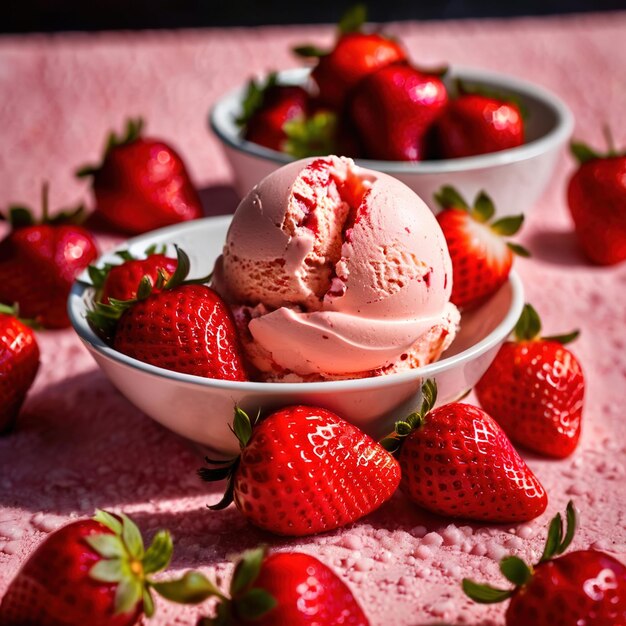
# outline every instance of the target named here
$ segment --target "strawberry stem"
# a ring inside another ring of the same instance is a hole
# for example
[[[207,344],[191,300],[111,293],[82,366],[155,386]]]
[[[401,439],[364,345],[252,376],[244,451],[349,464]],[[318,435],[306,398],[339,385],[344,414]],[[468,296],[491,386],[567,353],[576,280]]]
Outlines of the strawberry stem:
[[[341,18],[338,25],[339,33],[343,35],[351,33],[360,32],[367,19],[367,8],[365,4],[356,4],[346,10]]]
[[[607,157],[613,157],[617,156],[617,151],[615,145],[613,136],[611,131],[609,125],[605,123],[602,128],[603,134],[607,143],[608,151]]]
[[[49,185],[48,181],[44,181],[42,185],[41,195],[42,215],[42,221],[44,224],[50,222],[49,215]]]

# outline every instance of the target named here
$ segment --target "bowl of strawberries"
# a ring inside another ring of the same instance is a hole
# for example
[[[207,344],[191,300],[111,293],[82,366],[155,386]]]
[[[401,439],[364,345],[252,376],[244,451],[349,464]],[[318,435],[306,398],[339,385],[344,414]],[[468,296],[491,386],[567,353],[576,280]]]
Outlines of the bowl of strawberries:
[[[297,158],[334,153],[353,158],[359,165],[392,175],[408,185],[436,211],[433,195],[441,186],[451,184],[466,196],[474,197],[481,189],[488,189],[496,204],[515,214],[529,212],[549,180],[560,153],[573,131],[573,116],[565,103],[547,89],[512,76],[465,67],[422,68],[413,63],[399,41],[363,27],[364,15],[347,14],[342,21],[333,49],[323,51],[312,45],[297,47],[294,52],[312,61],[305,67],[277,72],[255,80],[221,97],[210,113],[210,126],[220,141],[234,173],[236,191],[241,195],[277,167]]]

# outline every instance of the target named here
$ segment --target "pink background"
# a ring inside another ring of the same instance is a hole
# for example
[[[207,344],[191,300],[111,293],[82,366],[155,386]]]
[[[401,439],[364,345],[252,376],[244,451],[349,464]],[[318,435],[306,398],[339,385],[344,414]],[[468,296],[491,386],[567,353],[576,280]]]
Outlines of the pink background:
[[[592,546],[626,558],[626,425],[623,414],[626,397],[626,266],[600,269],[587,265],[577,251],[564,201],[565,181],[574,169],[572,159],[564,154],[549,189],[527,223],[521,239],[535,255],[516,264],[531,300],[542,315],[549,334],[581,328],[583,334],[574,347],[588,378],[584,431],[581,446],[572,457],[559,463],[525,456],[551,496],[548,512],[536,521],[516,527],[463,524],[427,516],[398,495],[378,512],[351,527],[317,537],[293,541],[277,540],[247,525],[234,508],[212,513],[204,505],[217,499],[217,490],[199,483],[194,472],[202,461],[194,447],[150,421],[118,394],[98,370],[71,330],[39,333],[43,365],[23,412],[18,432],[0,441],[0,595],[35,545],[66,520],[91,514],[96,506],[131,514],[147,534],[168,526],[176,538],[173,571],[198,566],[211,575],[227,575],[230,555],[260,543],[313,553],[337,570],[350,585],[375,625],[502,624],[503,607],[474,606],[462,596],[459,581],[467,575],[500,583],[496,562],[509,551],[536,560],[542,548],[545,522],[572,497],[581,511],[582,527],[573,545]],[[144,115],[150,133],[170,141],[181,151],[202,191],[208,215],[231,212],[236,205],[230,172],[217,142],[207,129],[207,113],[214,100],[252,74],[297,65],[288,48],[304,41],[331,43],[332,30],[323,26],[84,35],[22,36],[0,38],[0,208],[14,202],[37,204],[41,181],[50,180],[53,207],[86,199],[86,188],[72,177],[75,167],[98,160],[108,128],[120,129],[127,115]],[[555,91],[571,106],[576,118],[576,135],[602,147],[601,124],[611,123],[619,146],[626,145],[623,121],[626,108],[626,13],[581,17],[397,24],[387,28],[402,38],[416,63],[428,66],[443,62],[494,69],[529,79]],[[152,624],[193,624],[195,616],[210,609],[209,603],[199,609],[161,606]],[[101,237],[104,247],[112,237]]]

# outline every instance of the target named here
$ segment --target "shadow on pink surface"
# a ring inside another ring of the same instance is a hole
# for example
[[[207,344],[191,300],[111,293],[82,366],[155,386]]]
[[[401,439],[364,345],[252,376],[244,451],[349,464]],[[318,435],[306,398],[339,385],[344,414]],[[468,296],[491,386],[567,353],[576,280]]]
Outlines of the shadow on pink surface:
[[[529,236],[527,244],[533,258],[554,265],[587,268],[593,267],[586,259],[580,250],[577,242],[575,233],[570,229],[556,229],[552,228],[550,229],[533,231]]]
[[[198,189],[205,216],[210,217],[227,214],[233,214],[238,205],[240,199],[232,186],[228,185],[213,185]]]

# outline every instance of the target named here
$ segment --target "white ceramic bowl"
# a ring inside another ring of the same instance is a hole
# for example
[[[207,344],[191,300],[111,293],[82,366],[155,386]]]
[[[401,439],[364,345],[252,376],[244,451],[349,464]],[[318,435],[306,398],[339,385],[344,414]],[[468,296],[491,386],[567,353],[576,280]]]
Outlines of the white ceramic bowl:
[[[462,316],[461,331],[442,359],[435,363],[412,371],[374,378],[312,383],[270,383],[222,381],[173,372],[138,361],[115,350],[100,339],[88,325],[85,314],[93,299],[93,291],[84,272],[73,286],[68,303],[69,316],[75,329],[96,361],[114,385],[138,408],[168,428],[194,441],[224,453],[237,452],[236,440],[229,428],[235,403],[253,413],[295,403],[318,405],[334,411],[376,437],[387,434],[395,421],[417,407],[420,400],[420,387],[425,379],[434,377],[438,386],[440,404],[460,397],[479,380],[520,316],[524,301],[522,283],[514,271],[502,289],[480,308]],[[178,244],[189,254],[194,276],[206,275],[221,251],[231,216],[199,220],[161,229],[132,239],[117,249],[128,249],[139,257],[152,244]],[[120,262],[113,251],[102,256],[97,263]]]
[[[547,185],[561,150],[572,134],[574,122],[569,108],[553,93],[537,85],[505,75],[470,68],[451,68],[446,80],[462,79],[467,85],[484,87],[516,96],[523,104],[528,114],[526,122],[526,143],[522,146],[493,153],[464,158],[434,161],[410,162],[357,159],[359,165],[387,173],[401,180],[416,192],[436,212],[433,196],[443,185],[453,185],[470,201],[482,189],[490,193],[502,215],[528,213]],[[234,173],[236,190],[241,198],[258,182],[271,172],[292,159],[289,155],[243,140],[234,121],[240,110],[245,86],[224,95],[211,110],[210,126],[221,142]],[[306,84],[309,70],[300,68],[279,73],[280,81],[287,84]]]

